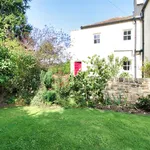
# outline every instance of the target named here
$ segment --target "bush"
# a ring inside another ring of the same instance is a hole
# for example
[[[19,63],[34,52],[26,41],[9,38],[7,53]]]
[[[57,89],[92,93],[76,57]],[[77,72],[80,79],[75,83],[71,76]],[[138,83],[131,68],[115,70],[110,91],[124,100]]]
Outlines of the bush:
[[[136,102],[136,106],[140,109],[147,111],[150,111],[150,95],[146,96],[148,97],[143,97],[139,98],[137,104]]]
[[[56,99],[56,92],[52,90],[50,91],[46,91],[43,95],[43,97],[46,102],[54,102]]]
[[[54,74],[56,74],[65,75],[70,73],[70,63],[68,60],[68,62],[61,64],[52,66],[51,68],[50,66],[50,71]]]
[[[53,72],[49,71],[47,72],[46,73],[44,79],[44,83],[47,89],[52,88],[53,78],[52,73]]]
[[[144,73],[145,78],[150,78],[150,62],[146,61],[142,69]]]
[[[46,86],[41,85],[37,92],[36,91],[35,95],[31,101],[31,105],[35,106],[39,106],[43,105],[44,101],[43,94],[44,96],[44,93],[48,90],[44,87]]]
[[[78,108],[79,107],[76,102],[74,98],[66,98],[64,99],[60,98],[62,99],[57,99],[57,104],[58,104],[65,108]]]
[[[0,46],[0,86],[3,86],[1,85],[5,86],[6,84],[12,76],[12,74],[14,66],[13,62],[11,58],[11,54],[8,49],[8,48]]]
[[[13,41],[13,42],[2,44],[1,42],[0,49],[0,88],[3,89],[3,93],[5,92],[7,96],[8,99],[13,95],[17,97],[21,97],[24,99],[31,99],[27,97],[33,96],[35,92],[38,88],[40,83],[40,72],[41,70],[39,64],[37,60],[34,56],[32,52],[28,51],[27,51],[16,42],[18,41]]]
[[[70,92],[70,96],[74,98],[75,99],[78,106],[85,107],[95,107],[103,102],[103,90],[105,89],[107,82],[109,79],[114,77],[117,76],[122,65],[122,60],[119,60],[119,58],[115,58],[114,55],[110,55],[107,60],[105,59],[101,59],[99,56],[95,55],[93,57],[89,57],[89,60],[90,61],[86,62],[88,66],[88,70],[85,72],[79,72],[77,76],[71,78],[70,83],[70,88],[71,88]]]
[[[110,105],[119,106],[126,106],[127,104],[127,96],[126,98],[122,98],[121,94],[120,92],[118,96],[113,95],[115,94],[109,95],[108,92],[105,96],[105,97],[102,104],[106,106]]]
[[[131,76],[128,72],[124,72],[120,74],[119,77],[122,78],[131,78]]]
[[[55,85],[55,89],[56,91],[62,99],[65,98],[67,98],[68,97],[70,92],[69,77],[67,76],[57,75],[57,77],[56,75],[54,79],[55,83],[54,81]]]

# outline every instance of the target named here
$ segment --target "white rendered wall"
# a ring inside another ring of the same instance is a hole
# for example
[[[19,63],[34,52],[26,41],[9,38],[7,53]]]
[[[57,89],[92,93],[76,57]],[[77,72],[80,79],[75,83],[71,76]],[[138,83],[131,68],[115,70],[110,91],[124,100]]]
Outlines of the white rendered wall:
[[[145,52],[145,58],[149,60],[150,62],[150,1],[149,1],[146,8],[145,7],[144,21],[144,30],[145,28],[144,36],[145,44],[144,48]]]
[[[99,55],[103,58],[113,53],[117,56],[121,58],[125,56],[129,57],[132,61],[132,67],[130,71],[129,72],[133,77],[134,75],[134,59],[135,39],[135,25],[134,21],[130,21],[130,22],[121,23],[92,28],[74,31],[71,32],[71,37],[72,45],[70,49],[71,53],[73,57],[71,63],[71,71],[73,74],[74,68],[74,62],[76,61],[80,61],[87,60],[88,55],[89,56],[93,56],[95,54]],[[140,21],[137,21],[137,43],[136,47],[138,51],[142,49],[142,30],[141,25],[142,25]],[[123,36],[124,30],[131,30],[132,34],[131,36],[131,40],[123,40]],[[98,44],[94,44],[94,34],[100,34],[100,43]],[[136,77],[141,77],[141,73],[139,73],[139,67],[141,70],[141,63],[137,63],[137,70],[138,76]],[[82,66],[82,70],[86,70],[86,66],[84,63]],[[136,58],[139,59],[139,56]]]

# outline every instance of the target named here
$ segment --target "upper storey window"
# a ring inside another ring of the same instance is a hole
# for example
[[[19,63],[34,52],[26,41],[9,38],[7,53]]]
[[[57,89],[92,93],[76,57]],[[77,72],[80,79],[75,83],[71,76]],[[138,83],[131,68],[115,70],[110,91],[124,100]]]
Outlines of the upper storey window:
[[[94,44],[96,44],[100,43],[100,34],[94,34]]]
[[[124,30],[123,39],[126,40],[131,40],[131,30],[126,30],[125,32]]]

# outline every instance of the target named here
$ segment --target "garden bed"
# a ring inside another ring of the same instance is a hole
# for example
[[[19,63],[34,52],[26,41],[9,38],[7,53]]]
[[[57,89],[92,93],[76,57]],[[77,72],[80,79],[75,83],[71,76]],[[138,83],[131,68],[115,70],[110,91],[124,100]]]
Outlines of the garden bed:
[[[100,105],[96,107],[97,109],[106,110],[111,110],[117,112],[123,112],[133,114],[144,114],[145,115],[150,114],[150,112],[145,111],[137,108],[134,106],[129,107],[121,106],[112,106],[114,105],[102,106]]]

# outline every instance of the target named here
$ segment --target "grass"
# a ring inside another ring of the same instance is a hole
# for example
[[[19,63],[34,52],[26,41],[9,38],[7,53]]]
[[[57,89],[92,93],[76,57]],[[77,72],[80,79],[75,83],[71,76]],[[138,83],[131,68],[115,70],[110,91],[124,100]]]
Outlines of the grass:
[[[134,115],[112,112],[102,111],[90,109],[73,109],[63,110],[62,108],[48,109],[33,107],[17,107],[15,108],[6,108],[0,109],[0,150],[150,150],[150,116]]]

